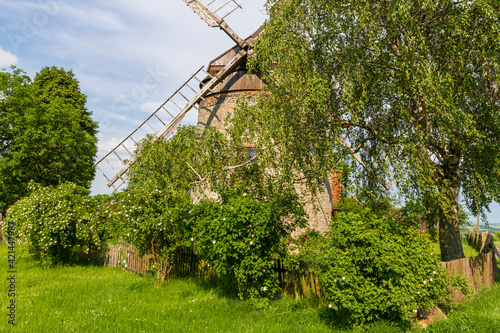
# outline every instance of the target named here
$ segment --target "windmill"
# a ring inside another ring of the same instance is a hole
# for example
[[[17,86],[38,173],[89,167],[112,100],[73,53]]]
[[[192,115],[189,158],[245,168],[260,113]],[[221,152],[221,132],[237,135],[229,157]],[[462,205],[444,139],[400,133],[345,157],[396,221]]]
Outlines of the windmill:
[[[202,66],[153,112],[133,131],[121,141],[109,152],[94,164],[95,168],[100,171],[107,181],[107,186],[112,187],[115,192],[128,180],[127,172],[129,168],[136,160],[134,153],[135,146],[148,135],[152,135],[152,140],[166,139],[173,134],[187,113],[193,109],[198,110],[203,109],[207,110],[203,103],[207,96],[229,91],[231,85],[238,84],[244,74],[240,73],[246,61],[247,56],[252,53],[252,41],[263,30],[261,29],[244,40],[223,20],[236,10],[243,7],[235,0],[211,0],[207,3],[200,0],[185,0],[183,1],[211,27],[218,27],[228,35],[236,44],[233,48],[211,63],[207,69]]]
[[[262,27],[249,37],[244,39],[237,35],[224,20],[229,15],[241,7],[237,0],[205,0],[209,2],[198,0],[185,0],[183,1],[211,27],[217,27],[222,30],[235,42],[235,46],[210,62],[207,68],[201,67],[143,122],[130,134],[93,166],[106,177],[108,187],[112,187],[115,191],[127,181],[127,172],[129,168],[136,160],[134,150],[138,143],[148,135],[152,135],[152,140],[166,139],[173,134],[187,113],[194,108],[198,113],[198,128],[213,126],[224,132],[223,122],[228,113],[233,109],[236,101],[241,95],[261,91],[264,85],[261,79],[255,74],[249,74],[245,68],[247,57],[253,53],[253,40],[263,32]],[[325,188],[320,194],[316,194],[314,199],[320,206],[319,218],[324,230],[327,225],[332,213],[332,205],[340,196],[340,185],[334,176],[329,180],[325,180]],[[305,203],[305,210],[309,213],[311,226],[313,220],[318,220],[316,210],[311,203]],[[295,187],[299,194],[306,197],[312,195],[299,185]],[[357,153],[353,153],[354,158],[366,168],[361,158]],[[306,198],[305,202],[313,201]],[[336,188],[331,186],[337,184]]]

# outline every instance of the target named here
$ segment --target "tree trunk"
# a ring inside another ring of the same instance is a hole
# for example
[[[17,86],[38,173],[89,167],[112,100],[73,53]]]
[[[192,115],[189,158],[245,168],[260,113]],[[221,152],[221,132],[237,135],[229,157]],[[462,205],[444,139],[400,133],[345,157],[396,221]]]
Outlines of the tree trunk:
[[[440,205],[439,222],[439,238],[441,253],[441,261],[449,261],[457,259],[464,258],[464,254],[461,239],[459,224],[459,219],[458,198],[461,182],[459,168],[459,158],[455,156],[451,156],[445,160],[447,162],[443,167],[443,174],[445,181],[441,183],[443,187],[441,190],[447,199],[445,203]]]

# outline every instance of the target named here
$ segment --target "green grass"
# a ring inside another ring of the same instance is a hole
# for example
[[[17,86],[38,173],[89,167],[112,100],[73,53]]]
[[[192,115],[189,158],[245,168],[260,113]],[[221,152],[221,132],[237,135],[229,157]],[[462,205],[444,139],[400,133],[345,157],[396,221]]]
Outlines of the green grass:
[[[157,284],[154,279],[109,268],[86,266],[66,266],[46,268],[33,261],[21,249],[17,248],[16,325],[14,330],[7,322],[8,286],[6,276],[7,266],[6,247],[3,243],[0,247],[0,266],[4,275],[0,284],[0,301],[2,308],[0,332],[134,332],[340,332],[405,332],[403,328],[395,324],[384,322],[351,330],[336,329],[323,320],[317,306],[311,301],[296,301],[284,298],[273,303],[266,310],[257,310],[249,304],[227,295],[219,288],[206,282],[190,279],[173,279],[169,284]],[[449,320],[434,324],[426,331],[431,332],[500,332],[500,284],[496,284],[491,290],[480,293],[478,297],[460,306],[454,311],[448,314]]]
[[[267,310],[257,310],[247,303],[226,295],[220,289],[201,281],[186,279],[174,279],[170,283],[158,285],[151,277],[144,277],[110,268],[96,267],[66,266],[51,268],[46,268],[33,261],[18,248],[16,297],[16,326],[14,331],[7,322],[6,307],[8,303],[6,271],[7,262],[6,253],[6,246],[2,243],[0,250],[2,260],[0,266],[4,275],[0,284],[0,301],[2,308],[0,332],[138,332],[343,332],[334,329],[321,319],[317,306],[308,301],[295,301],[285,298],[276,301]],[[403,332],[398,326],[388,323],[379,323],[369,327],[359,328],[359,331],[382,332]]]
[[[500,284],[496,283],[490,290],[483,291],[469,301],[461,305],[454,311],[448,314],[449,319],[437,322],[431,325],[426,332],[486,332],[491,333],[500,332]]]
[[[475,248],[471,246],[466,242],[462,242],[462,244],[464,252],[465,257],[472,257],[477,256],[480,254],[479,253]],[[431,243],[432,245],[432,250],[434,254],[439,256],[441,255],[440,246],[438,241],[436,241]]]
[[[495,244],[497,247],[500,246],[500,231],[495,231],[497,232],[492,233],[494,240]]]

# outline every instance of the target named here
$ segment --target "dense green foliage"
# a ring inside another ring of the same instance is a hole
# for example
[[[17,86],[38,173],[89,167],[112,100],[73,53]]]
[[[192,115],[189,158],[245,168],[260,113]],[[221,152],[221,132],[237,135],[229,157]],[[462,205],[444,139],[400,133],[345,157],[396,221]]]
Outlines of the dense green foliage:
[[[310,263],[312,269],[318,276],[328,309],[328,315],[339,325],[352,325],[384,319],[409,323],[416,315],[417,309],[429,309],[435,306],[446,304],[449,299],[448,286],[455,282],[454,288],[462,288],[466,294],[469,290],[461,279],[452,279],[440,264],[440,257],[433,253],[430,241],[418,233],[419,225],[412,220],[395,220],[375,211],[361,207],[354,212],[340,213],[333,219],[331,230],[327,235],[316,235],[311,231],[297,244],[298,258]]]
[[[72,72],[54,67],[46,67],[37,73],[33,81],[19,69],[14,69],[10,72],[0,72],[0,208],[5,210],[16,201],[28,193],[28,184],[31,180],[43,185],[55,185],[68,181],[89,189],[94,174],[93,160],[97,150],[97,141],[96,136],[97,124],[91,119],[92,113],[85,108],[86,97],[80,90],[78,82]]]
[[[151,267],[161,279],[168,279],[173,257],[181,248],[190,247],[204,260],[211,265],[217,275],[238,292],[241,298],[257,301],[270,299],[278,294],[277,279],[271,268],[273,259],[284,256],[286,251],[281,240],[286,237],[297,227],[303,225],[303,209],[293,188],[262,182],[268,175],[262,167],[251,162],[245,149],[231,144],[225,136],[210,128],[201,135],[194,126],[184,126],[179,128],[174,136],[167,141],[143,142],[137,152],[138,158],[129,171],[130,181],[126,190],[116,195],[112,202],[103,206],[101,216],[113,228],[111,241],[133,244],[140,253],[154,255]]]
[[[96,250],[100,250],[105,243],[108,236],[108,228],[98,220],[95,213],[98,206],[98,200],[89,196],[88,190],[71,183],[60,184],[56,187],[49,186],[45,187],[32,183],[29,187],[30,194],[13,204],[8,211],[4,226],[5,227],[11,222],[16,224],[17,238],[21,244],[26,244],[30,253],[36,258],[53,264],[73,262],[80,254],[89,255]]]
[[[302,226],[304,222],[301,218],[302,209],[294,198],[295,194],[277,195],[264,201],[255,198],[244,193],[240,196],[232,194],[223,196],[220,202],[206,200],[194,207],[193,214],[193,223],[194,227],[192,240],[197,253],[208,261],[218,276],[223,277],[230,286],[236,286],[240,298],[254,301],[265,305],[265,301],[276,297],[280,291],[277,276],[273,269],[274,261],[286,255],[287,249],[283,241],[297,226]]]
[[[129,171],[130,178],[128,187],[121,193],[116,194],[111,202],[102,208],[102,217],[112,228],[110,242],[132,244],[142,254],[148,254],[153,255],[150,270],[156,273],[161,280],[169,278],[172,260],[178,249],[191,246],[192,221],[190,215],[192,206],[190,193],[195,182],[203,180],[202,174],[207,174],[206,167],[207,161],[220,162],[211,151],[224,142],[222,137],[214,131],[207,131],[206,135],[201,137],[194,126],[182,126],[177,129],[176,134],[168,140],[157,140],[153,142],[146,140],[141,142],[136,152],[138,159],[131,167]]]
[[[366,167],[352,168],[366,193],[374,194],[387,188],[388,181],[394,177],[398,195],[405,198],[424,197],[438,213],[442,259],[447,260],[463,257],[458,226],[458,196],[460,189],[468,208],[474,213],[486,209],[492,200],[500,201],[500,91],[499,87],[500,53],[500,3],[495,0],[460,1],[448,0],[389,1],[269,0],[270,20],[265,26],[265,32],[255,43],[255,56],[251,61],[251,66],[262,73],[269,94],[262,94],[259,105],[242,109],[234,119],[236,126],[249,142],[259,141],[259,148],[266,153],[260,155],[277,169],[297,169],[314,184],[319,184],[331,169],[338,157],[359,153]]]
[[[185,198],[172,194],[168,189],[158,190],[148,182],[140,187],[134,187],[116,196],[116,200],[102,207],[104,220],[111,226],[113,238],[108,241],[126,244],[133,244],[136,250],[142,255],[148,254],[153,256],[151,263],[150,271],[155,272],[160,280],[168,279],[172,261],[177,250],[190,245],[187,241],[191,234],[189,211],[192,206],[191,202]]]

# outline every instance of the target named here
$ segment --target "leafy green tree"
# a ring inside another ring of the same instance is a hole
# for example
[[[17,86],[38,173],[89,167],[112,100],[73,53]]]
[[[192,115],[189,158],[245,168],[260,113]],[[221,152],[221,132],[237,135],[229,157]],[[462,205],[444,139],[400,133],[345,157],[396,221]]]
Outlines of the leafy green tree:
[[[72,72],[54,67],[45,67],[37,74],[33,81],[21,70],[15,68],[10,72],[4,71],[0,73],[0,207],[6,209],[16,201],[27,194],[27,185],[31,180],[43,185],[56,185],[63,182],[69,181],[88,189],[94,176],[93,160],[97,151],[96,143],[97,123],[92,120],[92,113],[85,108],[86,97],[80,90],[78,82]]]
[[[498,80],[500,65],[500,2],[491,0],[462,1],[448,0],[386,1],[298,0],[279,1],[269,0],[271,18],[265,27],[265,33],[256,43],[252,66],[263,73],[269,94],[263,94],[257,106],[242,108],[235,118],[235,128],[249,142],[259,140],[259,149],[266,150],[261,156],[275,168],[300,170],[312,185],[319,183],[339,157],[357,154],[363,159],[364,167],[357,167],[358,178],[363,180],[362,186],[375,194],[388,188],[388,180],[395,177],[398,194],[409,202],[425,202],[429,205],[425,211],[438,211],[440,245],[443,260],[447,261],[463,257],[459,226],[459,192],[473,214],[487,210],[490,202],[500,200],[500,92]],[[249,126],[253,131],[242,131]]]
[[[129,169],[129,180],[127,188],[122,192],[115,195],[116,200],[102,206],[101,215],[112,229],[110,240],[120,243],[130,243],[142,254],[149,254],[152,260],[150,270],[155,272],[160,280],[168,279],[176,253],[180,248],[191,246],[192,226],[190,215],[192,207],[191,191],[197,182],[207,187],[211,179],[217,178],[217,171],[226,160],[220,148],[225,147],[227,143],[223,136],[214,130],[208,130],[203,135],[193,126],[181,126],[169,140],[142,140],[136,150],[137,161]]]

